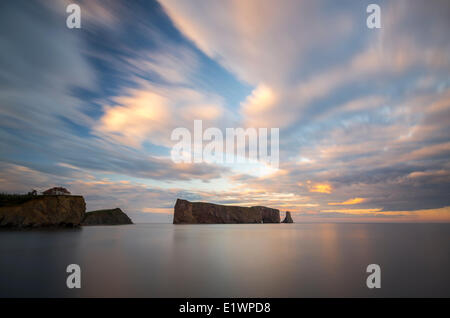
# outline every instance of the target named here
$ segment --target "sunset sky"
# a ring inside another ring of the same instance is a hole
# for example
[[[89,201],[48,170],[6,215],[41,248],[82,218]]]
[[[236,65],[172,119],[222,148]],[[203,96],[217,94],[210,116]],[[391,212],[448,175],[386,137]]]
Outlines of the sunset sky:
[[[311,1],[240,0],[232,1],[70,1],[1,1],[0,13],[0,192],[27,192],[34,188],[41,191],[54,186],[62,186],[85,197],[88,210],[120,207],[137,222],[170,222],[176,198],[234,205],[263,205],[293,212],[293,220],[309,222],[349,221],[353,222],[450,221],[450,0],[415,1]],[[243,165],[198,164],[174,164],[170,158],[172,129],[179,127],[193,129],[194,119],[202,119],[204,127],[279,128],[280,170],[254,171]],[[67,29],[66,24],[66,6],[73,2],[81,6],[81,29]],[[381,29],[368,29],[366,8],[372,2],[381,6]]]

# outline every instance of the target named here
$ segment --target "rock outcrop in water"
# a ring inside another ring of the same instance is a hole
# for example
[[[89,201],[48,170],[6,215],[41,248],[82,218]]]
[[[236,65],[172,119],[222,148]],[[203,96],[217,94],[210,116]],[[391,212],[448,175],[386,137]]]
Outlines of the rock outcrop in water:
[[[281,222],[284,223],[294,223],[293,218],[292,220],[291,214],[288,210],[286,213],[285,219]]]
[[[82,222],[82,225],[116,225],[129,224],[133,224],[132,220],[119,208],[103,210],[92,211],[86,213]]]
[[[72,227],[80,225],[84,216],[86,208],[85,199],[81,196],[57,195],[49,195],[45,196],[37,196],[23,203],[7,206],[0,206],[0,227],[13,228],[25,228],[48,227]]]
[[[280,223],[280,214],[279,210],[261,206],[249,207],[229,206],[200,202],[192,202],[185,200],[177,199],[174,209],[174,215],[173,224],[226,224],[249,223]]]

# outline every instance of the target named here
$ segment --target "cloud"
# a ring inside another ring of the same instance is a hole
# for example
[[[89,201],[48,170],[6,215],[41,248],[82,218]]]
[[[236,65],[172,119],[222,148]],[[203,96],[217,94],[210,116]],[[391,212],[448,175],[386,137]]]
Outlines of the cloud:
[[[275,11],[271,1],[244,1],[210,2],[195,1],[185,2],[166,0],[161,0],[161,4],[178,29],[190,39],[202,50],[211,57],[218,60],[242,79],[252,84],[282,82],[286,81],[286,75],[292,72],[292,63],[302,64],[304,58],[314,47],[325,47],[331,43],[335,43],[336,38],[350,31],[352,26],[352,21],[344,14],[343,10],[336,12],[332,19],[317,1],[312,3],[304,1],[281,1],[277,3]],[[327,21],[327,28],[323,28],[323,21]]]
[[[10,5],[2,9],[0,23],[0,39],[2,49],[0,53],[0,65],[2,70],[0,74],[0,96],[1,112],[0,122],[2,128],[32,127],[36,129],[35,133],[44,134],[45,128],[38,128],[34,124],[37,120],[43,127],[62,126],[58,116],[63,116],[77,122],[90,122],[89,118],[82,113],[82,104],[68,93],[72,87],[88,87],[95,88],[96,82],[95,74],[79,50],[82,44],[77,36],[68,32],[68,28],[54,28],[51,24],[56,22],[56,17],[43,10],[39,10],[37,4],[19,1],[16,5]],[[15,26],[11,32],[11,25]]]
[[[369,213],[379,212],[383,209],[379,208],[375,208],[373,209],[337,209],[321,210],[321,212],[328,213],[336,213],[355,214],[357,215]]]
[[[114,97],[112,106],[104,105],[104,115],[100,118],[99,124],[95,129],[100,136],[107,136],[119,142],[135,147],[140,147],[146,141],[158,145],[171,146],[175,143],[170,140],[171,132],[178,127],[192,128],[195,120],[199,119],[204,121],[206,125],[215,127],[224,110],[217,97],[215,102],[213,96],[203,95],[192,89],[178,88],[169,88],[147,84],[137,89],[130,89],[122,96]]]
[[[332,186],[329,184],[319,184],[321,183],[317,184],[308,185],[309,192],[313,192],[329,194],[332,192]]]
[[[327,203],[329,204],[327,205],[354,205],[362,203],[367,201],[367,199],[365,198],[352,198],[354,199],[349,199],[342,202]]]
[[[441,143],[432,145],[428,145],[416,150],[409,154],[405,154],[405,156],[401,159],[409,161],[412,160],[417,160],[425,158],[440,156],[444,156],[448,157],[448,155],[450,152],[450,142],[444,142],[446,143]]]
[[[413,180],[417,180],[419,182],[424,182],[430,183],[430,182],[438,184],[446,183],[450,183],[450,170],[428,170],[426,171],[415,171],[408,174],[407,178],[409,178]]]
[[[333,1],[226,1],[182,1],[162,0],[162,4],[118,1],[82,1],[82,30],[68,30],[64,25],[66,0],[54,3],[19,1],[3,6],[0,15],[0,148],[0,175],[2,190],[24,191],[57,183],[86,194],[89,206],[101,208],[116,202],[130,211],[169,212],[176,196],[228,204],[266,205],[294,211],[298,217],[337,219],[406,219],[423,220],[450,205],[448,196],[450,92],[449,87],[448,1],[382,2],[382,30],[368,30],[365,25],[365,3],[336,5]],[[204,164],[176,165],[169,160],[170,134],[175,127],[191,128],[195,119],[204,119],[204,127],[280,127],[280,169],[272,174],[253,174],[245,167],[228,167]],[[330,205],[344,206],[358,203],[358,209],[330,209]]]
[[[317,103],[343,89],[356,85],[373,81],[377,83],[380,79],[397,77],[413,68],[423,67],[437,71],[450,66],[450,61],[444,52],[448,49],[443,30],[449,25],[438,8],[445,12],[448,5],[441,1],[431,11],[423,1],[416,1],[417,9],[413,10],[403,1],[383,5],[383,19],[385,26],[378,32],[367,33],[363,23],[358,30],[356,23],[366,11],[363,3],[351,9],[331,7],[329,1],[316,1],[312,4],[304,1],[280,1],[274,11],[270,1],[232,1],[225,3],[203,3],[162,0],[161,4],[177,27],[202,50],[256,88],[240,106],[246,126],[287,128],[297,123],[306,124],[314,114],[322,112],[328,116],[356,110],[365,111],[363,103],[372,108],[379,106],[384,97],[363,96],[345,107],[317,107]],[[420,42],[428,42],[425,35],[420,37],[411,36],[411,30],[403,25],[407,25],[422,32],[423,21],[435,20],[432,26],[425,26],[433,30],[434,41],[425,47]],[[362,43],[357,50],[344,50],[339,46],[348,44],[349,49],[356,46],[352,42]],[[329,67],[319,67],[321,62]],[[310,68],[320,70],[311,73]],[[322,52],[326,47],[328,55]]]

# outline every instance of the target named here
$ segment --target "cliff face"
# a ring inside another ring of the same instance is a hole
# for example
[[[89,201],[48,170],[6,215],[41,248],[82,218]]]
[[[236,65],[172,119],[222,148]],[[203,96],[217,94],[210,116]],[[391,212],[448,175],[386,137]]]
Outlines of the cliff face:
[[[294,223],[293,218],[292,220],[291,214],[288,210],[286,213],[285,219],[281,222],[284,223]]]
[[[45,227],[66,227],[79,226],[85,213],[86,205],[83,196],[53,195],[45,196],[39,196],[23,203],[17,205],[0,207],[0,227],[22,228]]]
[[[260,206],[250,207],[228,206],[199,202],[190,202],[186,200],[177,199],[174,210],[174,215],[173,224],[229,224],[244,223],[280,223],[280,217],[279,210]]]
[[[102,210],[94,211],[86,213],[82,222],[82,225],[116,225],[129,224],[133,224],[130,218],[119,208],[114,208],[116,209]]]

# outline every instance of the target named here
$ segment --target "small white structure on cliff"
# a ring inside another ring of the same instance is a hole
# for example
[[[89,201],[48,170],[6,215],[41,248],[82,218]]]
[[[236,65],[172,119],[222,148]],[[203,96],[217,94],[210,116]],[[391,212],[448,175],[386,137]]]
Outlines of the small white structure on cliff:
[[[49,189],[43,192],[41,192],[45,195],[68,195],[72,194],[65,188],[61,187],[55,187],[50,189]]]

